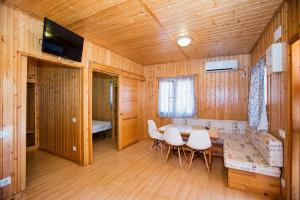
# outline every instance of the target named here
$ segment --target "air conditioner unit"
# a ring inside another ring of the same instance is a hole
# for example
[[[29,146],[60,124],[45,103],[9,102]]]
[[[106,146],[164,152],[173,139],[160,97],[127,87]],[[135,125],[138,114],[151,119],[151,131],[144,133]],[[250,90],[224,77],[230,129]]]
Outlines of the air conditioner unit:
[[[205,71],[208,72],[225,71],[232,70],[236,70],[238,68],[238,64],[237,60],[223,60],[225,61],[220,61],[206,62],[205,65]]]

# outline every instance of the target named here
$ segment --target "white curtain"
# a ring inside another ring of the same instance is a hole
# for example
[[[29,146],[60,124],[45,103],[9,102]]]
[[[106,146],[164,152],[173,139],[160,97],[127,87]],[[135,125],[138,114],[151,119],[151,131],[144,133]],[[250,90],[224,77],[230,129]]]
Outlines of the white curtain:
[[[196,101],[194,85],[194,77],[179,77],[177,78],[168,78],[159,80],[159,106],[158,111],[159,116],[164,117],[180,118],[191,117],[196,115]]]

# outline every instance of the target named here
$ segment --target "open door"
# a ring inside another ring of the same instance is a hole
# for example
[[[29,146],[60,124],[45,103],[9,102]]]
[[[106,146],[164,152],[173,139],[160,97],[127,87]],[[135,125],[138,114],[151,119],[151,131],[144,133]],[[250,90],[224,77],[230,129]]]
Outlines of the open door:
[[[137,141],[138,139],[138,110],[137,112],[138,104],[138,80],[122,77],[120,75],[119,80],[119,142],[118,140],[119,144],[118,146],[119,150]]]

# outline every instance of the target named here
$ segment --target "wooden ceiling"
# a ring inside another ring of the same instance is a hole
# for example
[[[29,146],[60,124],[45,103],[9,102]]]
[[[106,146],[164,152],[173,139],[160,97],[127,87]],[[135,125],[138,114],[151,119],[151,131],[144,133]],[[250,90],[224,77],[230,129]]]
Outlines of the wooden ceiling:
[[[9,3],[26,11],[40,18],[47,17],[77,33],[94,43],[111,50],[144,65],[160,63],[173,62],[181,60],[226,55],[249,53],[273,15],[283,1],[281,0],[42,0],[38,1],[34,0],[4,0]],[[176,39],[180,36],[187,36],[192,36],[192,44],[187,47],[179,47],[176,43]]]

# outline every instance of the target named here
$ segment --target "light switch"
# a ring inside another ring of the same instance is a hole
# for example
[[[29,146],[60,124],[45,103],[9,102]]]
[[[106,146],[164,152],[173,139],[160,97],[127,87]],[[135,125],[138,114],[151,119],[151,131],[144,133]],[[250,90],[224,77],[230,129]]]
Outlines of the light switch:
[[[73,124],[74,122],[75,124],[77,120],[74,116],[72,119]]]
[[[77,151],[77,147],[75,146],[73,146],[73,151],[76,152]]]

